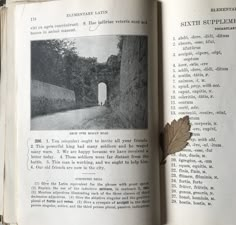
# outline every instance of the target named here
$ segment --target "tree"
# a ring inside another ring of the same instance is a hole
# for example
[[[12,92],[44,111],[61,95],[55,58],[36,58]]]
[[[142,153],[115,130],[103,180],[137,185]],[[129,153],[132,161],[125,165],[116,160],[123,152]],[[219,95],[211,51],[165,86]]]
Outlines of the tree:
[[[32,41],[31,46],[31,73],[32,79],[38,80],[44,82],[45,82],[63,87],[71,88],[70,81],[69,72],[71,71],[66,71],[67,66],[65,65],[70,63],[67,57],[70,56],[70,60],[72,58],[76,58],[77,54],[76,50],[74,46],[74,42],[63,39],[61,40]]]

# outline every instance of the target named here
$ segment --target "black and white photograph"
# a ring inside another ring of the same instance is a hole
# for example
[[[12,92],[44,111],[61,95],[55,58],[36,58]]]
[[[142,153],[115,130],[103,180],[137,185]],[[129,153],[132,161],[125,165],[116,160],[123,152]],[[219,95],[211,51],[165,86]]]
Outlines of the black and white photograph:
[[[128,36],[110,35],[108,36],[98,36],[80,37],[63,39],[39,40],[31,42],[31,130],[65,130],[94,129],[148,129],[148,40],[147,36]]]

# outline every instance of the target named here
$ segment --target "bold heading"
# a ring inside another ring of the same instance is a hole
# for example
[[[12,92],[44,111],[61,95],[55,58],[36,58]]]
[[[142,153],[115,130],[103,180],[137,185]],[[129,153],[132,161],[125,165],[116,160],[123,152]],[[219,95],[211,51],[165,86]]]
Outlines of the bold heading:
[[[203,20],[199,20],[189,21],[185,21],[181,22],[180,26],[183,27],[195,26],[206,25],[219,25],[234,24],[236,23],[236,19],[235,18],[233,19],[219,19]]]

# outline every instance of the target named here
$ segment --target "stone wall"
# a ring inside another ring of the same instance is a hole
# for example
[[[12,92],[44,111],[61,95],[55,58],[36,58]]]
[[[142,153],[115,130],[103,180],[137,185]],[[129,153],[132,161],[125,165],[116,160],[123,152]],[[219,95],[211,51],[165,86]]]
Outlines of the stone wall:
[[[32,80],[31,85],[31,117],[37,116],[38,115],[42,115],[55,112],[61,111],[63,110],[75,108],[76,104],[75,94],[74,91],[67,89],[54,85],[42,82],[36,80]]]
[[[147,128],[148,124],[148,92],[147,88],[148,66],[147,58],[148,52],[148,41],[146,36],[127,36],[129,37],[124,37],[122,51],[121,59],[120,82],[120,93],[119,100],[117,99],[115,100],[120,102],[118,110],[121,116],[126,122],[130,124],[130,127],[138,129],[142,129]]]

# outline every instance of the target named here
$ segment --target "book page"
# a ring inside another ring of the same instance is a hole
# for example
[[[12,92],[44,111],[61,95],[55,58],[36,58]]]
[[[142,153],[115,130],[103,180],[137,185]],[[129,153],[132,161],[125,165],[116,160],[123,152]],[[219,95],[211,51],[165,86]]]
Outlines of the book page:
[[[16,134],[17,134],[16,129],[16,84],[14,74],[14,36],[14,19],[13,13],[14,9],[8,9],[4,8],[4,26],[3,41],[4,45],[2,49],[3,56],[1,60],[2,62],[2,67],[1,71],[2,75],[1,92],[1,121],[2,125],[1,130],[2,133],[1,138],[1,148],[3,149],[2,156],[4,160],[2,166],[4,166],[3,177],[4,177],[3,188],[3,211],[4,217],[10,220],[15,217],[16,209],[11,205],[15,204],[16,194],[16,185],[17,181],[15,175],[16,163],[16,157],[15,150],[17,145]]]
[[[236,206],[235,178],[236,174],[235,158],[236,112],[235,98],[236,94],[236,64],[235,60],[236,54],[236,25],[235,14],[236,6],[235,1],[163,1],[163,34],[164,70],[163,74],[164,86],[164,124],[173,120],[187,115],[190,117],[192,137],[184,151],[169,158],[165,168],[166,184],[166,213],[165,224],[174,225],[200,225],[234,225],[236,220],[235,210]]]
[[[5,134],[5,111],[4,102],[3,100],[5,96],[5,92],[4,87],[5,79],[3,78],[3,74],[1,70],[0,79],[0,108],[1,112],[0,113],[0,146],[0,218],[3,214],[3,190],[4,170],[4,152]],[[1,59],[2,61],[3,51],[3,32],[4,16],[3,11],[4,10],[0,9],[0,14],[1,32],[0,36],[1,44]],[[0,219],[1,221],[1,217]]]
[[[17,175],[17,213],[16,222],[20,225],[79,224],[83,225],[100,224],[109,224],[118,225],[126,223],[132,225],[153,224],[153,181],[151,172],[154,143],[151,136],[153,132],[153,119],[151,113],[154,109],[151,95],[154,83],[152,77],[155,72],[151,56],[155,50],[152,32],[153,21],[152,12],[154,8],[151,1],[136,0],[124,1],[76,1],[72,0],[16,5],[14,17],[15,25],[15,76],[17,80]]]

